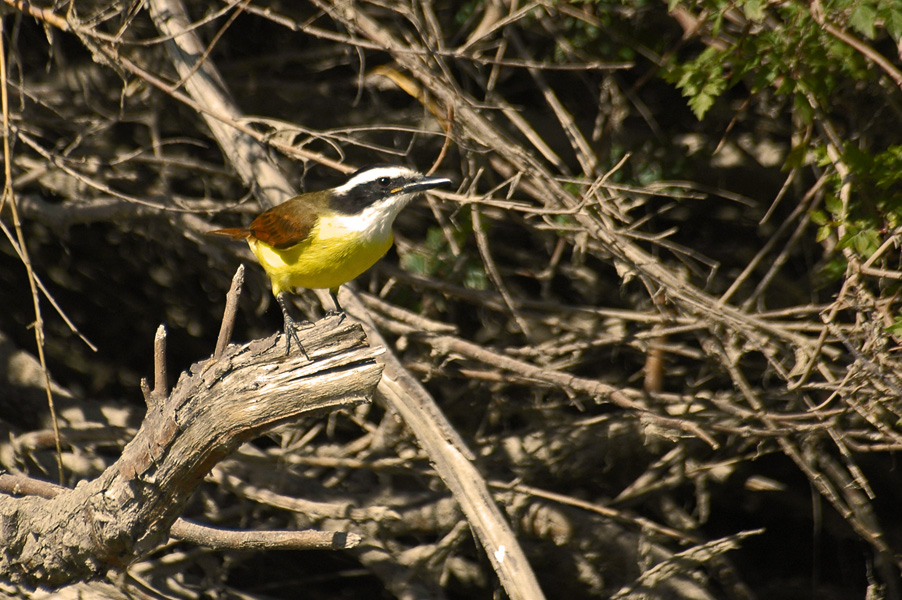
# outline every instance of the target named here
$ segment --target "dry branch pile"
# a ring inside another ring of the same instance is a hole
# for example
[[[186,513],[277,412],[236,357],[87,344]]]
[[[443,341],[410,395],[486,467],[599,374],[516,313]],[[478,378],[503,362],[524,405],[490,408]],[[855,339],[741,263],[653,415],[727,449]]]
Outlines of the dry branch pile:
[[[281,325],[264,277],[244,247],[202,236],[211,227],[241,222],[299,190],[325,188],[356,167],[375,162],[405,163],[454,178],[459,187],[406,210],[396,224],[396,250],[341,296],[350,316],[363,322],[371,344],[388,346],[376,403],[290,422],[214,464],[184,510],[185,518],[240,530],[316,529],[361,535],[361,545],[344,552],[280,550],[276,540],[238,546],[170,540],[121,569],[117,584],[137,595],[159,593],[178,598],[487,597],[497,588],[516,598],[779,598],[814,589],[824,597],[901,598],[902,534],[894,511],[902,497],[892,453],[902,448],[902,374],[891,329],[898,235],[890,230],[871,260],[816,240],[810,213],[824,201],[825,178],[847,172],[838,155],[781,173],[792,131],[784,107],[774,98],[725,98],[725,117],[698,124],[675,91],[654,75],[669,60],[640,42],[643,34],[692,39],[691,13],[546,2],[265,2],[77,2],[54,7],[4,0],[2,24],[9,131],[0,251],[0,383],[1,468],[14,473],[58,480],[55,427],[59,429],[65,485],[95,478],[117,459],[144,417],[138,379],[151,376],[153,334],[161,321],[169,327],[168,369],[179,372],[212,352],[229,278],[240,260],[250,264],[233,340],[264,338]],[[58,424],[51,420],[36,350],[34,296],[41,298],[38,331],[51,375]],[[841,251],[848,267],[840,280],[819,282],[817,268]],[[297,305],[313,321],[323,313],[309,290]],[[27,590],[27,583],[5,572],[4,590]],[[849,126],[837,115],[822,115],[826,131]],[[736,15],[723,36],[753,28]]]

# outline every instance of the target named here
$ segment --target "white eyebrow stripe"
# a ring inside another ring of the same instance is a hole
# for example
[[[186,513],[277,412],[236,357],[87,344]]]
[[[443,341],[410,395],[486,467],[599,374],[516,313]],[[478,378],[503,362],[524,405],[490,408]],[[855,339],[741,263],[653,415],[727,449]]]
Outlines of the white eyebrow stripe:
[[[416,172],[410,169],[403,167],[396,167],[391,166],[387,167],[378,167],[366,170],[358,174],[345,183],[335,188],[335,192],[339,193],[343,193],[363,183],[374,181],[381,177],[386,177],[393,178],[401,176],[415,176]]]

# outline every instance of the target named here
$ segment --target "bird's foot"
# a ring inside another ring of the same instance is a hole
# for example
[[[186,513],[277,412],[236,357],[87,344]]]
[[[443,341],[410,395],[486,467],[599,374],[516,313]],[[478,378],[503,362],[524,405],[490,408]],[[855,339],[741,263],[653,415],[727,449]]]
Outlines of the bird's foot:
[[[290,355],[291,351],[291,342],[293,339],[306,360],[310,361],[310,358],[300,341],[297,332],[299,324],[290,317],[283,292],[276,296],[283,313],[284,323],[284,329],[286,341],[286,356]]]
[[[305,359],[310,360],[310,358],[297,335],[298,324],[293,321],[285,324],[286,350],[286,356],[290,355],[291,351],[291,345],[292,339],[298,347]]]

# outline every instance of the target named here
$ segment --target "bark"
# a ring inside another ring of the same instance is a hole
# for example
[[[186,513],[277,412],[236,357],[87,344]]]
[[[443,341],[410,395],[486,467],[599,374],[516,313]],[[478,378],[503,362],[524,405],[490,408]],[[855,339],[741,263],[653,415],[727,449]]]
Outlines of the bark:
[[[282,423],[304,415],[347,407],[368,401],[381,376],[381,367],[373,360],[377,352],[367,346],[361,327],[334,315],[299,333],[312,362],[297,352],[285,357],[284,337],[280,335],[242,345],[228,345],[220,359],[198,362],[182,375],[171,394],[150,393],[150,408],[135,438],[125,448],[121,457],[97,479],[86,481],[53,498],[0,496],[0,571],[4,579],[43,585],[58,585],[105,574],[110,569],[121,569],[166,540],[190,495],[211,467],[243,443]]]

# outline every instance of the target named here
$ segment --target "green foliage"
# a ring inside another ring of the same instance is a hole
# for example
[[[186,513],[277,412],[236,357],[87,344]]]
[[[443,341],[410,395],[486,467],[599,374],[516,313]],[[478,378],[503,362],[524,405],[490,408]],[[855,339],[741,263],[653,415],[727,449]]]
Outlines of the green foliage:
[[[459,284],[472,289],[487,289],[488,279],[481,260],[472,253],[455,256],[444,230],[439,227],[429,227],[424,245],[413,251],[403,253],[400,258],[401,267],[409,272],[426,277],[434,277]],[[471,222],[465,218],[461,218],[462,227],[451,230],[455,243],[462,247],[472,231]]]
[[[869,223],[856,221],[856,222],[847,223],[845,235],[841,238],[838,247],[839,249],[850,248],[864,258],[869,258],[877,249],[880,246],[881,240],[879,233],[874,229],[869,227]]]
[[[870,79],[874,76],[865,59],[854,49],[829,33],[817,23],[807,3],[781,2],[769,5],[767,12],[759,0],[740,2],[721,0],[671,2],[672,7],[681,6],[705,16],[710,35],[718,36],[718,43],[710,45],[693,58],[680,62],[673,62],[663,74],[666,80],[676,85],[689,100],[689,104],[700,121],[724,92],[742,82],[755,94],[769,89],[780,96],[789,96],[807,124],[811,122],[810,100],[822,107],[829,107],[831,95],[840,91],[840,87],[853,81]],[[873,21],[878,13],[877,2],[834,0],[823,3],[831,20],[841,28],[846,24],[873,38],[880,21]],[[749,21],[741,35],[722,35],[724,14],[738,6]],[[902,16],[900,7],[881,6],[878,11],[882,17],[893,20]],[[846,4],[854,4],[848,12]]]
[[[887,110],[900,100],[887,98],[888,90],[898,96],[895,84],[881,85],[882,70],[874,67],[872,56],[844,40],[843,36],[855,36],[872,46],[878,41],[886,42],[881,48],[896,46],[902,34],[902,3],[879,0],[823,0],[818,8],[804,2],[781,1],[766,3],[759,0],[669,0],[670,9],[681,8],[700,19],[698,38],[707,41],[690,58],[672,59],[661,76],[680,89],[698,120],[704,119],[727,91],[742,87],[759,102],[782,102],[792,110],[793,144],[783,167],[800,169],[813,162],[829,175],[825,210],[812,214],[819,242],[842,230],[837,246],[867,259],[881,244],[886,232],[902,226],[902,146],[892,144],[893,138],[865,119],[861,125],[847,120],[867,110]],[[836,173],[835,156],[827,156],[827,144],[835,144],[835,137],[827,138],[819,121],[826,118],[843,139],[840,160],[850,173],[844,182]],[[860,133],[855,127],[869,126],[877,130],[872,136]],[[847,207],[838,202],[843,184],[851,187],[844,191]],[[737,7],[748,21],[744,23],[736,18]],[[824,22],[843,35],[831,33]]]
[[[812,220],[819,226],[817,238],[821,242],[842,225],[845,231],[839,240],[838,249],[849,248],[866,260],[881,245],[885,231],[897,229],[902,223],[902,152],[902,146],[892,146],[882,152],[872,155],[849,143],[844,150],[841,161],[855,174],[853,185],[854,194],[845,208],[835,194],[826,197],[825,210],[812,212]],[[838,177],[832,177],[831,182],[836,189],[842,184]]]
[[[831,3],[834,11],[834,16],[841,11],[848,11],[848,24],[851,29],[869,39],[875,39],[878,35],[878,27],[885,28],[890,37],[897,41],[902,37],[902,3],[884,0],[837,0]]]
[[[712,47],[708,47],[695,59],[681,65],[675,64],[664,75],[665,80],[675,84],[688,99],[689,105],[696,117],[701,121],[717,99],[728,87],[729,82],[724,73],[724,65],[727,61],[728,52]]]
[[[846,273],[848,264],[845,258],[842,254],[837,254],[826,262],[819,268],[818,279],[819,286],[823,286],[841,280]]]
[[[895,319],[892,325],[886,328],[887,332],[892,335],[897,335],[902,334],[902,316]]]
[[[849,25],[854,29],[863,34],[870,39],[874,39],[876,32],[875,22],[877,17],[877,11],[876,2],[867,2],[863,1],[857,3],[852,9],[849,18]]]

